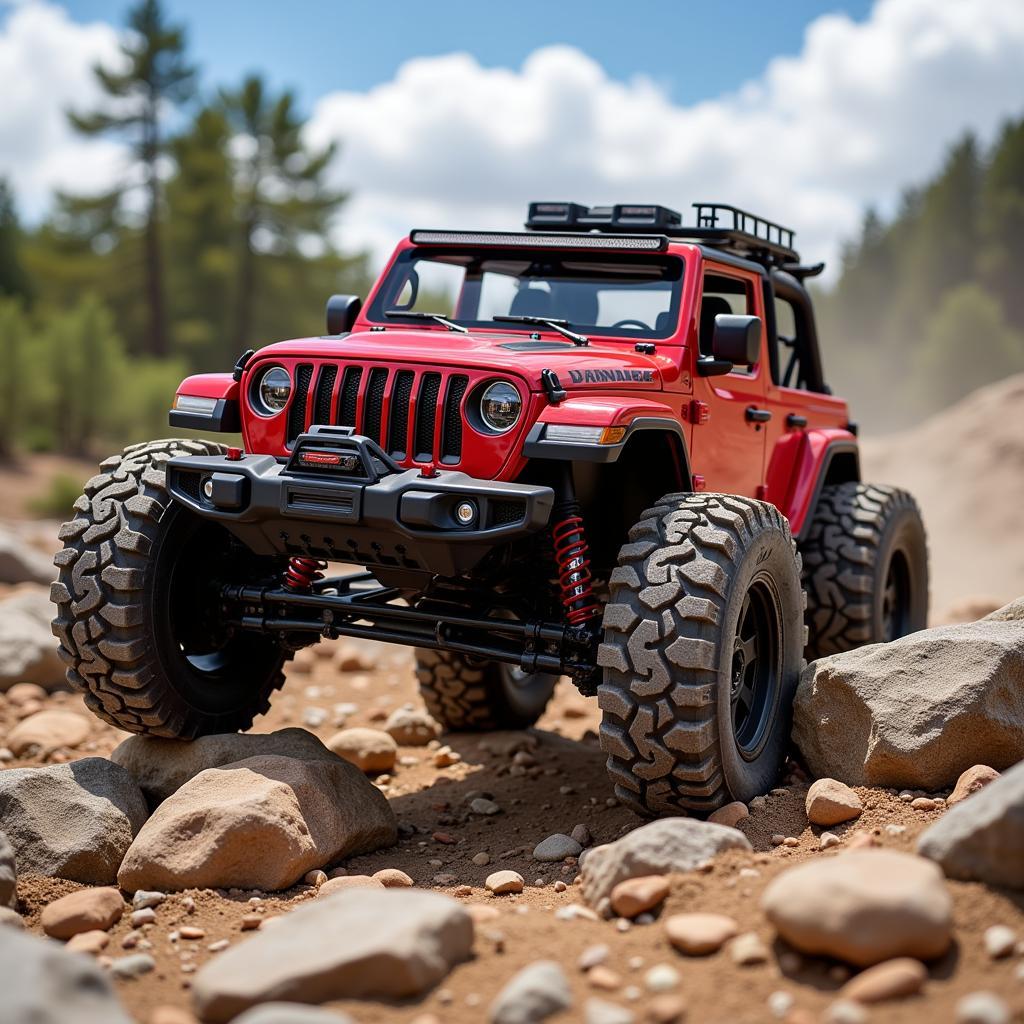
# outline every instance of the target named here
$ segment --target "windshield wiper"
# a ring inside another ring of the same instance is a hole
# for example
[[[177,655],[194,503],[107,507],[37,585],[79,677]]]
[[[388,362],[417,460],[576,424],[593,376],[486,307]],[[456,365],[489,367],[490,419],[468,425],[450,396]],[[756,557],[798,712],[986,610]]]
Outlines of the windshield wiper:
[[[569,329],[570,324],[568,320],[526,315],[496,315],[492,317],[492,321],[521,323],[546,326],[572,341],[577,346],[585,346],[589,344],[589,338]]]
[[[452,331],[464,333],[470,333],[467,328],[450,320],[442,314],[422,311],[409,311],[392,309],[384,311],[384,315],[389,318],[398,318],[402,317],[432,320]]]

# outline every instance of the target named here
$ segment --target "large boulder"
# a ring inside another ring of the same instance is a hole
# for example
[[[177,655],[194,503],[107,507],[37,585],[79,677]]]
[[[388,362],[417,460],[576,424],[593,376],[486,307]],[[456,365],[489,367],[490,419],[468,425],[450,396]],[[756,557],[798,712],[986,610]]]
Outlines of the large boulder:
[[[13,928],[0,927],[0,1018],[4,1024],[131,1024],[131,1018],[123,1011],[106,975],[90,956],[67,951],[53,940],[40,938]]]
[[[986,615],[983,621],[1019,621],[1024,620],[1024,596],[1021,596],[1008,604]]]
[[[124,855],[149,814],[145,799],[131,776],[124,769],[102,758],[92,757],[63,764],[11,769],[0,772],[0,822],[15,852],[18,874],[56,876],[94,885],[112,885]]]
[[[787,870],[772,881],[762,896],[762,909],[781,937],[800,952],[838,958],[863,968],[898,956],[927,960],[943,955],[952,941],[952,902],[940,871],[926,859],[886,850],[858,850],[809,862]]]
[[[15,854],[12,846],[4,833],[0,831],[0,908],[7,907],[14,908],[17,902],[17,875]]]
[[[109,758],[130,772],[153,805],[164,800],[204,770],[238,762],[251,757],[273,755],[308,761],[341,761],[316,736],[304,729],[292,727],[266,734],[236,733],[209,735],[190,741],[143,736],[129,736],[113,751]]]
[[[34,683],[52,690],[65,684],[66,668],[58,656],[58,645],[50,626],[54,611],[46,588],[27,585],[0,601],[0,693],[20,682]],[[51,566],[51,579],[55,571]]]
[[[350,998],[405,999],[421,994],[444,978],[455,965],[471,957],[474,926],[469,912],[449,896],[420,890],[355,889],[317,900],[290,913],[269,929],[260,931],[209,961],[195,976],[193,994],[196,1011],[204,1021],[225,1022],[255,1004],[278,1000],[314,1003]]]
[[[1000,770],[1024,758],[1024,632],[1015,621],[985,620],[918,632],[887,644],[873,645],[814,661],[802,673],[795,701],[793,737],[815,776],[830,776],[851,785],[889,786],[933,790],[952,785],[965,769],[979,762]]]
[[[5,527],[0,527],[0,583],[9,585],[30,583],[42,585],[46,587],[56,578],[57,572],[53,563],[53,559],[36,550],[21,537]]]
[[[612,843],[596,847],[587,852],[582,868],[583,890],[587,902],[604,910],[615,886],[628,878],[691,871],[721,852],[730,849],[752,850],[750,843],[740,831],[731,827],[685,818],[669,818],[656,821],[638,828]]]
[[[397,821],[385,797],[357,769],[340,759],[309,761],[272,755],[253,757],[222,767],[203,770],[160,805],[129,848],[117,878],[123,890],[143,889],[174,890],[196,887],[231,887],[279,890],[292,886],[309,871],[350,855],[366,853],[397,842]]]
[[[48,708],[29,715],[10,730],[6,740],[7,745],[15,755],[20,757],[35,753],[46,755],[57,749],[73,750],[88,739],[96,720],[69,709],[59,708]]]
[[[1000,885],[1024,890],[1024,762],[1021,762],[948,811],[918,838],[918,852],[939,864],[948,877],[965,880],[976,880],[992,885]]]

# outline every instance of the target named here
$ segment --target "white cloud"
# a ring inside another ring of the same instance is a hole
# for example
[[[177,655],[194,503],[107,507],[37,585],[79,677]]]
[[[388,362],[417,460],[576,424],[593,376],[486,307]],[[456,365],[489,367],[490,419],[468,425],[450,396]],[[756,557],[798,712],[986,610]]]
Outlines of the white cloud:
[[[308,133],[317,144],[336,139],[343,148],[334,168],[336,180],[356,193],[339,229],[344,245],[368,245],[379,258],[412,226],[508,227],[520,223],[530,199],[571,199],[586,203],[659,202],[685,211],[694,199],[731,202],[795,227],[805,259],[835,259],[841,239],[854,234],[866,203],[892,204],[902,188],[932,173],[950,142],[968,127],[989,140],[1002,119],[1024,112],[1024,4],[1000,0],[879,0],[867,21],[858,24],[841,15],[823,15],[809,25],[800,55],[772,60],[762,75],[733,93],[690,106],[677,105],[651,79],[611,80],[596,61],[565,45],[538,50],[517,70],[482,67],[468,54],[411,60],[388,82],[365,93],[337,92],[319,100]]]
[[[108,63],[117,56],[117,32],[106,24],[77,25],[61,8],[42,2],[19,2],[6,7],[0,3],[0,16],[7,15],[0,28],[0,79],[3,103],[0,107],[0,174],[10,178],[24,213],[32,218],[44,210],[54,187],[90,193],[109,186],[123,172],[123,148],[116,143],[102,140],[91,141],[78,136],[67,122],[66,111],[69,107],[88,110],[100,95],[91,70],[96,62]]]

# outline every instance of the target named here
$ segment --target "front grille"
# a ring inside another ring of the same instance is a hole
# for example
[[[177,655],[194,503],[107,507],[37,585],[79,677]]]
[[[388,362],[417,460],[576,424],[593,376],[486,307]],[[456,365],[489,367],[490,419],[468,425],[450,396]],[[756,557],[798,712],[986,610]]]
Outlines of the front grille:
[[[309,364],[302,364],[297,367],[295,376],[296,380],[295,389],[288,415],[288,433],[287,441],[290,446],[303,431],[306,419],[306,410],[308,394],[312,379],[313,367]]]
[[[463,440],[462,404],[469,385],[469,377],[464,374],[407,370],[390,371],[385,367],[342,366],[325,362],[318,367],[302,363],[295,368],[295,393],[287,420],[287,442],[290,447],[302,432],[314,424],[348,426],[379,443],[396,461],[439,462],[456,465],[461,461]],[[311,386],[313,390],[312,403],[308,400]],[[307,405],[312,419],[306,420]]]

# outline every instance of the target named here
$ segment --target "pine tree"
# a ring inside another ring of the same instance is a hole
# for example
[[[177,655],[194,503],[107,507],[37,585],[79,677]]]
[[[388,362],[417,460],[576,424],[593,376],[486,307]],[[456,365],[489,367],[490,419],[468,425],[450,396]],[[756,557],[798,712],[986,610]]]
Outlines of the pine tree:
[[[97,66],[93,71],[111,103],[103,109],[87,114],[68,114],[72,123],[81,133],[91,136],[112,134],[127,139],[137,166],[142,172],[145,203],[144,255],[148,317],[148,336],[146,349],[155,356],[167,355],[169,347],[165,308],[161,224],[161,185],[158,163],[168,148],[160,128],[169,110],[186,102],[194,94],[195,70],[185,59],[184,31],[167,23],[159,0],[140,0],[128,14],[129,37],[120,46],[127,67],[122,70]]]
[[[237,91],[222,90],[221,103],[232,129],[244,145],[244,153],[236,162],[239,233],[232,338],[237,352],[253,344],[254,306],[257,297],[266,295],[260,269],[263,262],[280,264],[304,260],[302,245],[310,241],[328,256],[333,252],[326,238],[331,218],[347,197],[344,193],[329,189],[324,180],[328,165],[336,152],[333,144],[318,151],[308,149],[302,139],[303,120],[295,108],[294,96],[288,89],[275,96],[267,88],[261,76],[249,76]]]
[[[21,254],[22,232],[16,212],[13,193],[5,179],[0,178],[0,296],[18,296],[28,299],[31,294],[31,287],[28,275],[22,263]]]
[[[1005,125],[984,178],[981,201],[981,272],[983,281],[1001,301],[1009,323],[1019,331],[1024,331],[1024,290],[1020,287],[1024,268],[1024,119]]]
[[[229,155],[230,131],[222,111],[208,107],[201,109],[185,133],[172,141],[171,150],[176,168],[175,176],[167,183],[169,278],[174,336],[179,348],[196,366],[209,369],[222,369],[236,358],[229,333],[229,304],[226,298],[233,284],[235,253],[235,198],[232,163]]]

